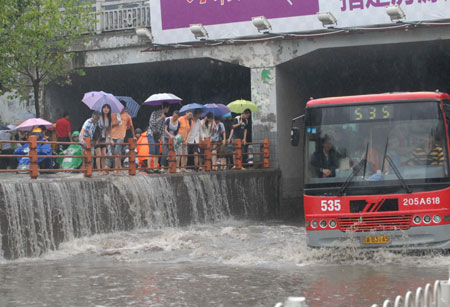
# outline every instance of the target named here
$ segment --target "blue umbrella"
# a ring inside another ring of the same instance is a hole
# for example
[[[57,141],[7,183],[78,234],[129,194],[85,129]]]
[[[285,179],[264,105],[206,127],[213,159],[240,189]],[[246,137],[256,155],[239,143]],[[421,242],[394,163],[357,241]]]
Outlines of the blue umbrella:
[[[116,96],[116,97],[118,100],[126,103],[126,107],[125,111],[133,118],[135,118],[136,117],[141,106],[131,97],[121,96]]]
[[[202,111],[206,109],[207,108],[203,105],[195,103],[191,103],[193,104],[189,104],[182,107],[179,112],[182,113],[186,113],[184,112],[191,111],[197,109],[201,109]]]
[[[222,104],[207,104],[204,106],[208,109],[204,110],[204,111],[202,115],[203,117],[207,115],[210,111],[214,116],[219,116],[223,117],[223,115],[229,113],[230,111],[230,109],[226,106]]]

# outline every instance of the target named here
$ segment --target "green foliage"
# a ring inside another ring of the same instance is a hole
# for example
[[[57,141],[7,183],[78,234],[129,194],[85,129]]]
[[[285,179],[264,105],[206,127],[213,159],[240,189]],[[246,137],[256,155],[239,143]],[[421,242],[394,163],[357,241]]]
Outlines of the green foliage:
[[[70,48],[75,41],[83,41],[88,36],[84,35],[91,31],[95,22],[95,17],[91,4],[87,1],[81,0],[0,0],[0,91],[13,91],[23,99],[29,99],[30,89],[33,90],[36,112],[39,117],[40,95],[42,87],[51,82],[70,83],[70,73],[81,73],[81,70],[72,70],[72,60],[74,53],[70,52]]]

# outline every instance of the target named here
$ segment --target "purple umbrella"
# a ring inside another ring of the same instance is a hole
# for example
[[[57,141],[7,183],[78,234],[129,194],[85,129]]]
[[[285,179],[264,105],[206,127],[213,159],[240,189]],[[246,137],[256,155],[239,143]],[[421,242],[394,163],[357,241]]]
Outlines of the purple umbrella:
[[[207,115],[207,113],[211,112],[214,116],[223,116],[223,115],[228,113],[231,112],[229,108],[226,106],[222,104],[206,104],[205,107],[207,108],[202,114],[203,117]]]
[[[102,91],[92,91],[85,94],[82,100],[91,110],[97,111],[101,112],[102,108],[105,104],[109,104],[111,107],[111,113],[119,113],[123,110],[123,106],[117,98],[113,95],[109,93],[106,93]]]
[[[173,94],[167,93],[161,93],[157,94],[154,94],[147,98],[143,104],[145,105],[158,106],[162,105],[163,102],[167,102],[171,104],[177,103],[181,103],[182,99]]]
[[[48,129],[52,129],[53,128],[53,124],[50,122],[40,118],[32,118],[26,120],[15,128],[15,130],[26,131],[30,131],[35,127],[44,126]]]

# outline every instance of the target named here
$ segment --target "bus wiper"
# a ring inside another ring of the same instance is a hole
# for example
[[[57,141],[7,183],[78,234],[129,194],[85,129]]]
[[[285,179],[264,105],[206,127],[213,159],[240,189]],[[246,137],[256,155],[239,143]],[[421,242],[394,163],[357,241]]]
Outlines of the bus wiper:
[[[369,143],[367,143],[366,147],[366,151],[363,159],[359,161],[355,167],[353,167],[351,174],[347,177],[345,181],[338,191],[336,196],[342,196],[345,192],[356,174],[358,174],[364,166],[364,174],[365,172],[365,167],[366,169],[368,151]]]
[[[387,155],[387,152],[389,137],[387,137],[386,142],[383,159],[381,171],[382,170],[383,172],[384,168],[384,161],[387,160],[390,166],[393,170],[395,174],[398,178],[402,186],[406,191],[408,193],[412,193],[412,192],[410,188],[407,184],[396,165],[395,164],[389,155]]]
[[[397,167],[389,155],[386,155],[385,159],[386,159],[391,167],[398,178],[402,186],[406,191],[408,193],[412,193],[411,189],[410,188],[407,184],[405,180],[401,174]]]

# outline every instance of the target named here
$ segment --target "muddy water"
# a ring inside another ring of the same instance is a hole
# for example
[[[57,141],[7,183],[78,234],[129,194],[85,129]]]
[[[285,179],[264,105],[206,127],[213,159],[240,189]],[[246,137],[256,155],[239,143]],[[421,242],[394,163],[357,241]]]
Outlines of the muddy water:
[[[374,303],[381,304],[383,300],[438,279],[447,279],[450,256],[433,252],[418,255],[410,252],[390,252],[386,250],[363,251],[350,245],[331,250],[312,250],[307,248],[304,228],[299,225],[286,225],[278,222],[260,223],[245,221],[227,220],[220,223],[182,228],[167,228],[100,235],[70,241],[61,245],[58,251],[48,253],[39,258],[0,261],[0,306],[272,306],[289,296],[306,296],[309,306],[370,306]]]

